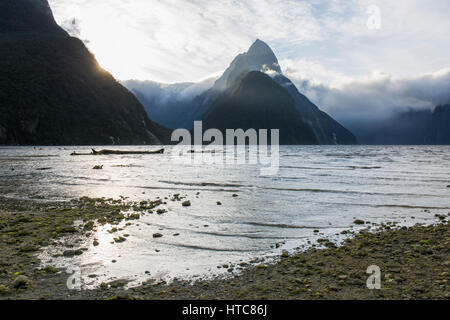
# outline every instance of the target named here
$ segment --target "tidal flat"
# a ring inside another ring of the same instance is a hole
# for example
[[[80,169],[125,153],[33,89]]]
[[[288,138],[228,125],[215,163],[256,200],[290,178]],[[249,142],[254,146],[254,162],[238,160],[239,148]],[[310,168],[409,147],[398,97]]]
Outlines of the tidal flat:
[[[69,290],[67,286],[68,275],[65,270],[53,267],[43,267],[37,253],[44,247],[54,244],[61,244],[61,240],[69,236],[77,240],[71,243],[59,254],[69,259],[84,255],[87,250],[80,238],[88,239],[95,246],[97,240],[94,235],[95,229],[103,225],[118,225],[125,222],[124,228],[111,228],[116,244],[127,240],[126,227],[140,220],[141,215],[158,214],[158,208],[167,201],[179,202],[180,206],[189,201],[178,195],[169,199],[139,202],[130,201],[125,198],[115,199],[81,197],[68,201],[45,202],[41,201],[0,198],[0,299],[276,299],[450,299],[448,283],[450,276],[450,227],[448,223],[449,216],[437,214],[433,224],[402,227],[392,223],[380,224],[376,230],[363,229],[339,246],[325,238],[319,239],[310,249],[293,253],[283,252],[279,258],[268,264],[258,259],[220,267],[231,271],[235,269],[240,271],[228,277],[220,276],[210,279],[189,280],[177,279],[169,283],[151,281],[128,289],[125,282],[119,280],[101,284],[98,288],[91,290]],[[371,264],[381,267],[381,290],[369,290],[365,284],[369,276],[365,271]],[[368,224],[368,220],[354,222]]]

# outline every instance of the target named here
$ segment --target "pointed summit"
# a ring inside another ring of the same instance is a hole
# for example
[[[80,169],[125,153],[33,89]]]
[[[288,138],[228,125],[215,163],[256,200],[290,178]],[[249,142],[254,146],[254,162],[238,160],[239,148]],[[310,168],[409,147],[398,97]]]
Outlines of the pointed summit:
[[[269,45],[259,39],[257,39],[251,46],[247,52],[247,54],[248,54],[255,55],[253,54],[260,55],[271,55],[275,56],[272,50]]]
[[[278,73],[281,73],[281,69],[279,65],[278,60],[271,48],[264,42],[259,39],[257,39],[250,47],[248,51],[237,56],[233,61],[229,67],[224,73],[221,78],[218,79],[214,87],[215,90],[222,91],[229,87],[229,85],[241,76],[252,71],[258,71],[265,72],[270,71]]]

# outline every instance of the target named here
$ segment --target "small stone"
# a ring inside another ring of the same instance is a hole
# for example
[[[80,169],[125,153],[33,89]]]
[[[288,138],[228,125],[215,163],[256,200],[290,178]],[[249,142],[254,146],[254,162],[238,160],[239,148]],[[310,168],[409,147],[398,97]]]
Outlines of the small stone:
[[[183,207],[187,207],[191,206],[191,203],[188,199],[186,202],[185,200],[182,204]]]
[[[424,287],[419,286],[415,288],[414,287],[414,291],[415,291],[419,293],[424,293],[426,291]]]
[[[63,233],[76,233],[77,231],[75,227],[70,225],[65,226],[61,227],[60,232]]]
[[[218,206],[221,206],[223,204],[219,201],[216,202]]]
[[[95,170],[102,170],[103,169],[103,165],[97,165],[92,168]]]
[[[3,285],[0,285],[0,295],[3,294],[9,294],[10,292],[9,288]]]
[[[38,250],[39,249],[35,246],[31,244],[22,244],[19,249],[19,251],[24,252],[33,252]]]
[[[94,240],[93,243],[94,246],[99,246],[99,242],[96,240]]]
[[[232,197],[236,198],[237,196],[238,198],[238,194],[233,194]]]
[[[365,221],[358,219],[354,221],[354,224],[358,225],[362,225],[365,224]]]
[[[153,236],[153,238],[160,238],[164,236],[160,233],[154,233]]]
[[[114,241],[117,243],[121,243],[126,241],[126,238],[125,238],[121,236],[117,238],[114,238]]]
[[[25,275],[21,275],[14,279],[14,280],[12,284],[13,288],[18,289],[23,289],[28,287],[29,281],[28,277],[24,276]]]
[[[63,252],[63,256],[66,257],[71,257],[79,255],[82,255],[83,253],[84,252],[80,249],[78,250],[67,250]]]

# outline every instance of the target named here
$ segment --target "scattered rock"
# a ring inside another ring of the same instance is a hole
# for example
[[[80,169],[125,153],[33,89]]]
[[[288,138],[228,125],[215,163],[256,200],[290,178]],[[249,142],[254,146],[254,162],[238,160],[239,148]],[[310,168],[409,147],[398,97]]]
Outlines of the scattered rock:
[[[223,204],[219,201],[216,202],[218,206],[221,206]]]
[[[29,284],[29,280],[28,277],[24,276],[25,275],[21,275],[14,279],[14,280],[12,283],[13,288],[18,289],[23,289],[27,288]]]
[[[58,271],[55,267],[49,266],[46,267],[41,270],[44,271],[46,273],[57,273]]]
[[[83,254],[83,250],[79,249],[77,250],[67,250],[63,252],[63,256],[66,257],[71,257],[81,255]]]
[[[424,293],[426,291],[424,287],[420,286],[419,286],[415,288],[414,287],[414,291],[420,293]]]
[[[113,240],[117,243],[121,243],[126,241],[126,238],[125,238],[121,236],[118,237]]]
[[[186,202],[185,200],[182,204],[183,207],[187,207],[191,206],[191,203],[188,199]]]
[[[7,287],[3,285],[0,285],[0,295],[4,294],[8,294],[10,293],[10,289]]]
[[[70,225],[65,225],[67,226],[62,226],[60,230],[61,233],[76,233],[77,231],[75,227]]]
[[[99,246],[99,242],[96,240],[94,240],[93,243],[94,246]]]
[[[354,221],[354,224],[358,225],[362,225],[365,224],[365,221],[358,219]]]
[[[95,170],[102,170],[103,169],[103,165],[97,165],[92,168]]]
[[[289,255],[288,251],[284,250],[283,249],[281,256],[283,258],[288,258],[289,256]]]
[[[154,233],[153,236],[153,238],[159,238],[163,237],[163,235],[159,233]]]
[[[38,247],[35,246],[31,244],[27,243],[24,243],[26,244],[22,244],[19,248],[19,251],[24,252],[34,252],[38,250]]]

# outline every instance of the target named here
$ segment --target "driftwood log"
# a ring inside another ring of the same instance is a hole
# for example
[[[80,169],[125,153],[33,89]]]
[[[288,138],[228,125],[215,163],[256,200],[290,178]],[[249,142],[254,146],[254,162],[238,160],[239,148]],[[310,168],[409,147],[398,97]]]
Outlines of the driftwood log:
[[[97,151],[93,148],[91,153],[79,153],[75,152],[71,153],[71,156],[93,155],[122,155],[143,154],[163,154],[165,150],[166,149],[161,149],[153,151],[132,151],[112,150],[108,150],[108,149]]]

